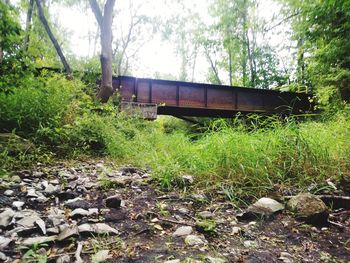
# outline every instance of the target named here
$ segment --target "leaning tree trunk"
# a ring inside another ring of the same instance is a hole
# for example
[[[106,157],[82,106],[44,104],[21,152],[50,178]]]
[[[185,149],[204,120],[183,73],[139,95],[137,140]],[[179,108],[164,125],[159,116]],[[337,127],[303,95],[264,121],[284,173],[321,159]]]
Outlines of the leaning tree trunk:
[[[28,49],[29,44],[29,40],[31,28],[32,12],[33,12],[34,0],[30,0],[27,12],[26,23],[26,29],[24,41],[23,46],[25,51],[29,50]]]
[[[38,8],[39,16],[40,19],[50,39],[53,44],[60,59],[69,78],[73,77],[72,76],[72,72],[70,67],[64,55],[60,45],[55,37],[52,32],[49,25],[44,13],[43,9],[41,5],[41,1],[40,0],[36,0],[36,4]]]
[[[113,8],[116,0],[107,0],[105,4],[103,14],[96,0],[89,0],[90,5],[98,23],[101,31],[100,37],[101,41],[101,54],[100,58],[102,73],[102,77],[100,89],[98,96],[102,102],[107,102],[109,98],[113,94],[112,79],[112,59],[113,55],[112,48],[112,32]]]

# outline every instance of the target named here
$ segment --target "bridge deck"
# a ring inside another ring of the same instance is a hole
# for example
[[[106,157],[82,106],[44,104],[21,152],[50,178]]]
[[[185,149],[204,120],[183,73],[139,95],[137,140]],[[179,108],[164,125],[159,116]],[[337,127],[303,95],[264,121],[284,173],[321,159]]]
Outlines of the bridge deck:
[[[113,87],[119,90],[121,98],[123,102],[128,102],[152,104],[157,104],[157,114],[180,116],[185,116],[232,117],[236,112],[249,113],[266,113],[270,114],[279,113],[289,113],[298,114],[308,111],[312,109],[312,105],[309,100],[309,95],[302,93],[283,92],[272,90],[268,90],[207,84],[153,79],[120,76],[113,79]]]

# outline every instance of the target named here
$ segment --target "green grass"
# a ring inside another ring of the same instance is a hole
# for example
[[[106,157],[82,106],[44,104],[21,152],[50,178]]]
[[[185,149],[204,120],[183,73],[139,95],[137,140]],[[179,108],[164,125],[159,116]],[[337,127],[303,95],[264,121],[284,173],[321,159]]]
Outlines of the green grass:
[[[126,163],[151,168],[153,176],[158,179],[161,185],[165,188],[181,185],[180,174],[191,174],[196,178],[197,186],[206,189],[222,189],[231,200],[243,200],[247,196],[261,196],[271,191],[277,186],[282,189],[305,188],[313,183],[319,184],[319,189],[326,185],[325,180],[330,179],[336,183],[340,177],[349,177],[350,165],[350,119],[349,109],[340,110],[331,116],[298,119],[291,117],[282,121],[279,117],[263,117],[254,115],[226,120],[206,121],[206,125],[201,128],[171,117],[162,117],[153,122],[130,117],[118,112],[114,104],[99,105],[83,91],[85,87],[79,81],[69,82],[60,76],[54,75],[26,82],[29,86],[23,84],[11,95],[0,94],[1,131],[13,131],[35,142],[42,152],[51,151],[59,157],[70,158],[88,154],[107,157],[122,165]],[[0,165],[1,173],[14,168],[22,160],[37,160],[23,154],[8,156],[7,151],[2,151]]]

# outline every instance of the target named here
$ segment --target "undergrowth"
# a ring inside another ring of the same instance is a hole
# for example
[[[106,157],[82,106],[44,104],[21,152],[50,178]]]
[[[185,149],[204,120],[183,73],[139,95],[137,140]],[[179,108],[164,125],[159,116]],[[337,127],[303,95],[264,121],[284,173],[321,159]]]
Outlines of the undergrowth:
[[[117,106],[112,103],[100,105],[83,91],[84,86],[80,81],[70,82],[56,75],[42,77],[33,82],[26,82],[29,86],[22,85],[10,95],[0,94],[0,132],[12,132],[28,138],[37,145],[36,153],[53,152],[57,157],[71,158],[85,154],[109,157],[119,163],[127,163],[150,168],[154,176],[164,188],[170,188],[180,182],[179,176],[183,174],[194,174],[199,187],[210,189],[222,189],[231,200],[239,200],[247,196],[260,196],[270,191],[277,185],[287,189],[292,187],[305,188],[313,183],[322,184],[327,178],[336,181],[341,177],[349,175],[350,167],[350,117],[348,109],[344,109],[331,116],[323,116],[316,118],[301,118],[290,117],[286,119],[254,115],[224,120],[207,121],[204,126],[195,126],[171,117],[160,117],[156,122],[147,121],[118,112]],[[31,152],[10,157],[4,149],[1,154],[0,169],[8,171],[21,164],[22,160],[36,161],[40,158]]]

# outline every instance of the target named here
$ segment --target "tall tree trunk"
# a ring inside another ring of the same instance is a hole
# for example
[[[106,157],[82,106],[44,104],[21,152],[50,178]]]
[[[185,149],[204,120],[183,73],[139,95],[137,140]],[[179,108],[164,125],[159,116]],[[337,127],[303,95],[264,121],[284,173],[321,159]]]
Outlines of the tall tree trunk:
[[[32,12],[33,12],[34,0],[30,0],[27,12],[26,23],[26,29],[24,41],[24,50],[27,51],[28,49],[29,44],[29,40],[31,28]]]
[[[57,40],[54,36],[51,30],[47,20],[44,14],[43,8],[42,8],[40,0],[36,0],[36,4],[38,9],[39,15],[39,17],[46,31],[56,50],[56,51],[60,58],[66,72],[69,78],[72,78],[72,72],[70,67],[65,57],[59,44]]]
[[[109,98],[113,93],[112,80],[112,59],[113,55],[112,48],[112,29],[113,11],[115,0],[107,0],[105,4],[103,15],[96,0],[89,0],[90,5],[98,23],[101,31],[100,40],[101,38],[101,53],[100,58],[102,73],[102,78],[100,90],[98,96],[102,102],[107,102]]]
[[[229,57],[229,82],[231,87],[233,83],[232,80],[233,74],[232,70],[233,72],[232,65],[232,54],[230,48],[228,51],[229,55],[228,53]]]

